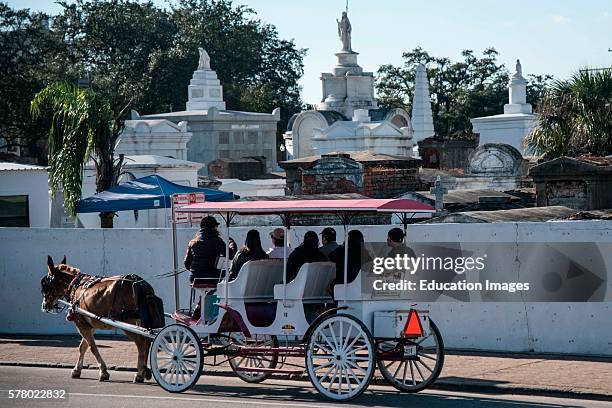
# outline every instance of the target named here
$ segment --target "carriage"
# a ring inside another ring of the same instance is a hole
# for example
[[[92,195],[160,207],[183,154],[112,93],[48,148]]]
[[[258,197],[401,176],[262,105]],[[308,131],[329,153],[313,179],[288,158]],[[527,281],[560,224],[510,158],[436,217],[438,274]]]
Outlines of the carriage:
[[[197,203],[173,209],[173,221],[177,214],[205,214],[221,216],[229,238],[231,223],[236,216],[279,215],[285,230],[284,260],[251,261],[244,264],[235,280],[191,284],[192,299],[201,299],[203,312],[195,317],[192,309],[179,309],[177,230],[173,222],[173,241],[176,311],[167,315],[176,321],[160,329],[147,330],[137,326],[105,319],[108,324],[151,338],[150,363],[153,376],[160,386],[170,392],[180,392],[190,389],[198,380],[205,364],[219,365],[227,362],[238,377],[250,383],[261,382],[275,374],[298,375],[305,373],[319,393],[332,400],[344,401],[356,398],[367,389],[377,367],[384,378],[394,387],[405,392],[418,392],[430,386],[440,374],[444,361],[444,347],[440,333],[428,312],[405,300],[368,296],[361,273],[351,282],[347,282],[347,271],[345,266],[343,282],[331,288],[330,284],[336,275],[335,264],[328,262],[305,263],[291,282],[287,282],[287,260],[292,220],[300,214],[336,214],[343,224],[345,241],[353,218],[358,215],[384,213],[400,216],[405,229],[410,215],[435,212],[433,208],[414,200],[400,199],[358,199],[354,200],[318,200],[211,202]],[[229,247],[225,259],[225,271],[229,270]],[[347,265],[348,245],[345,245],[344,264]],[[214,308],[205,307],[214,298]],[[76,307],[74,311],[85,314],[89,313]]]

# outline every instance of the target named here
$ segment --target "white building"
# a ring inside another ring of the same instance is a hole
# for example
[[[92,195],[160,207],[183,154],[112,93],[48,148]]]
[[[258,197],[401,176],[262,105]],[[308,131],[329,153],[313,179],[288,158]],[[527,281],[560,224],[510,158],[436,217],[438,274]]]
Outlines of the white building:
[[[0,166],[0,227],[38,227],[49,228],[50,210],[48,175],[46,167],[2,162]]]
[[[532,107],[526,100],[526,81],[522,74],[522,67],[518,59],[516,65],[516,70],[511,79],[508,86],[509,92],[509,103],[504,106],[504,113],[492,116],[475,118],[471,119],[473,127],[473,132],[480,134],[479,145],[483,145],[492,143],[501,144],[507,144],[515,148],[524,156],[526,155],[526,150],[523,144],[524,139],[532,130],[536,125],[537,119],[537,115],[532,113]]]

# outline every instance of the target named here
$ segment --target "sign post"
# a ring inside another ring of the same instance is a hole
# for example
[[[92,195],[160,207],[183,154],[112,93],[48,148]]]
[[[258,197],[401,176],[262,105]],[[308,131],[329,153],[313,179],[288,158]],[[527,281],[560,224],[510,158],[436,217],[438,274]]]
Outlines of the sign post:
[[[192,214],[177,212],[176,210],[190,204],[205,202],[205,197],[204,193],[180,193],[172,195],[172,204],[171,208],[172,224],[173,265],[174,279],[175,310],[180,310],[179,293],[178,264],[177,233],[176,224],[199,222],[202,218],[202,214]]]

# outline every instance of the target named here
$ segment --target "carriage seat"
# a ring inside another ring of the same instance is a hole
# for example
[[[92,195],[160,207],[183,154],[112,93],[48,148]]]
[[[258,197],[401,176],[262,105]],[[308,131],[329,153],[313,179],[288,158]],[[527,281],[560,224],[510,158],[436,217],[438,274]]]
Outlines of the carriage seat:
[[[228,293],[229,299],[243,299],[246,301],[257,302],[274,301],[274,285],[283,281],[283,260],[271,259],[266,260],[248,261],[241,268],[235,280],[229,282],[228,287]],[[217,296],[221,298],[225,298],[225,280],[217,285]]]
[[[305,263],[300,269],[295,279],[287,284],[286,293],[287,300],[301,300],[307,303],[315,303],[331,301],[332,297],[328,292],[328,288],[330,284],[335,277],[335,264],[331,262],[315,262],[311,263]],[[278,284],[274,286],[274,298],[277,300],[283,300],[283,284]]]
[[[362,283],[361,279],[362,270],[358,274],[352,282],[347,283],[346,288],[346,294],[344,288],[344,284],[340,283],[334,285],[334,298],[337,300],[359,300],[363,299],[362,288]]]

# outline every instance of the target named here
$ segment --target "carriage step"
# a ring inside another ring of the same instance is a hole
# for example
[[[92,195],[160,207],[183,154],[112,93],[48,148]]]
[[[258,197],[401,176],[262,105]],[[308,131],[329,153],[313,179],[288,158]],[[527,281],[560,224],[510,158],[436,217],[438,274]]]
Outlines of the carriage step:
[[[306,371],[303,369],[286,369],[266,368],[244,367],[236,367],[232,369],[237,372],[265,373],[270,374],[290,374],[299,375],[304,373]]]

